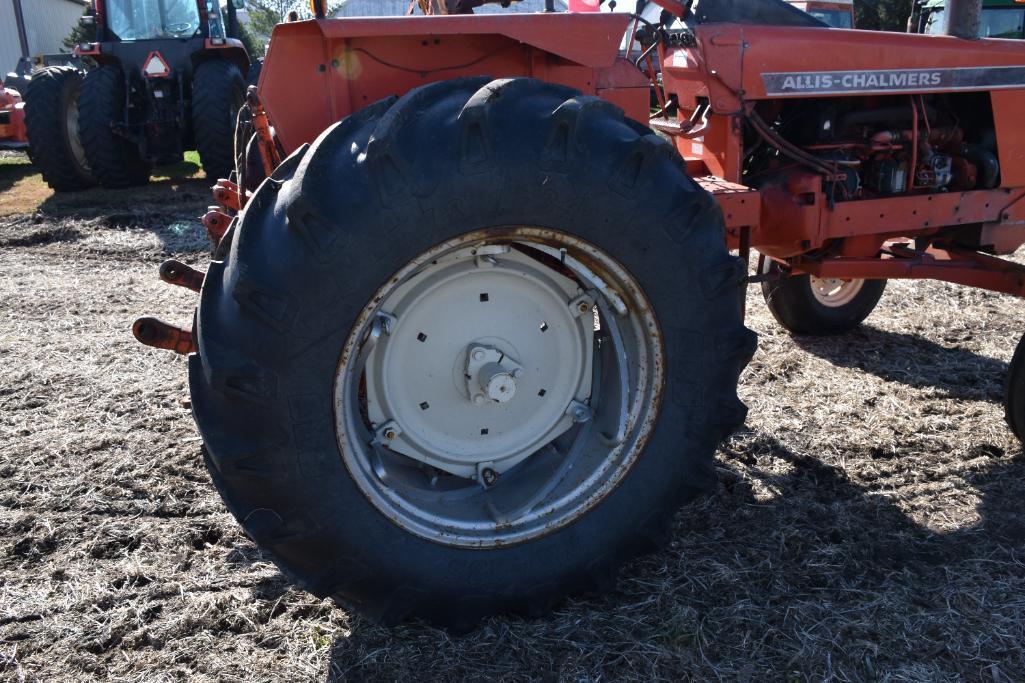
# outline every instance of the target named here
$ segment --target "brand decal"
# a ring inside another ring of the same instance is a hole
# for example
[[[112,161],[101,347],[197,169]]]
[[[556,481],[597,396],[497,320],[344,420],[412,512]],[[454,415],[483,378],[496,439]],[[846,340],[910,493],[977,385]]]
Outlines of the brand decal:
[[[854,92],[875,93],[884,92],[1014,88],[1025,88],[1025,67],[1006,67],[851,71],[817,72],[765,73],[762,77],[767,95],[850,93]]]

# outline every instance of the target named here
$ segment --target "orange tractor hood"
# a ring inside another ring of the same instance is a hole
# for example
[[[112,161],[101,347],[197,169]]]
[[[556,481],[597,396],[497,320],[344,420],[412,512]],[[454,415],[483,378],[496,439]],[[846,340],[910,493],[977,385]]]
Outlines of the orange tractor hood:
[[[471,74],[496,77],[526,75],[553,79],[553,72],[567,66],[606,69],[614,66],[630,20],[626,14],[552,14],[469,15],[334,19],[279,24],[275,27],[260,82],[260,96],[287,152],[293,150],[332,123],[377,100],[429,82]],[[524,64],[529,64],[529,73],[524,74]]]

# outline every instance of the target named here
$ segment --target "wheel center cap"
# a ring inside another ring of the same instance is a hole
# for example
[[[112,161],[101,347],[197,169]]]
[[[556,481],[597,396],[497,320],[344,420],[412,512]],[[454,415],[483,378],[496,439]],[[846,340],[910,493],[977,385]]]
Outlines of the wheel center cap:
[[[571,428],[578,419],[569,409],[577,403],[586,403],[591,393],[594,328],[591,299],[576,282],[534,256],[499,245],[482,255],[484,247],[461,250],[432,263],[402,284],[379,305],[390,323],[366,359],[366,414],[378,441],[394,452],[465,478],[483,477],[484,468],[501,475]]]
[[[522,375],[522,367],[510,357],[495,348],[478,344],[471,344],[468,349],[465,376],[467,380],[468,396],[474,405],[484,405],[489,401],[500,403],[508,403],[516,394],[516,378]]]
[[[495,363],[490,363],[481,369],[478,378],[480,384],[488,398],[501,403],[509,401],[515,395],[516,385],[513,375],[499,364]]]

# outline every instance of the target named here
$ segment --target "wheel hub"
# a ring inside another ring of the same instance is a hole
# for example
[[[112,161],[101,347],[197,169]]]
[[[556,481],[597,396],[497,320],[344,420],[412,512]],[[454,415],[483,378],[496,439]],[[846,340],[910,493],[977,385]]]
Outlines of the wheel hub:
[[[539,260],[506,246],[457,251],[432,263],[395,290],[380,305],[391,324],[369,356],[366,371],[367,413],[379,442],[390,450],[458,476],[480,479],[485,468],[500,475],[572,427],[590,399],[594,324],[592,298],[575,282]]]
[[[819,278],[811,276],[810,281],[812,293],[816,301],[829,308],[836,308],[850,303],[859,293],[863,287],[865,281],[861,279]]]
[[[466,370],[467,390],[472,402],[476,405],[483,405],[488,401],[503,403],[510,401],[516,394],[516,378],[523,376],[523,367],[497,349],[472,343],[467,356]]]

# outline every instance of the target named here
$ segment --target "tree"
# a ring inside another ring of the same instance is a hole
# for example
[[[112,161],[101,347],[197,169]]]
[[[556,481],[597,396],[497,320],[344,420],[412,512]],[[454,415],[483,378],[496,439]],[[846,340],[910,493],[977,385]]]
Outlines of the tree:
[[[912,0],[855,0],[855,19],[856,27],[860,29],[903,32],[907,30],[907,23],[912,7]]]
[[[300,20],[310,19],[312,15],[309,0],[247,0],[247,12],[249,19],[247,28],[253,40],[261,46],[268,41],[275,25],[287,21],[289,12],[296,11]],[[334,2],[329,2],[327,12],[329,16],[344,4],[341,0]]]
[[[70,53],[80,44],[93,42],[96,38],[96,29],[94,25],[86,25],[80,22],[76,22],[70,32],[62,41],[62,52]],[[91,5],[85,9],[83,16],[93,16],[93,9]]]

